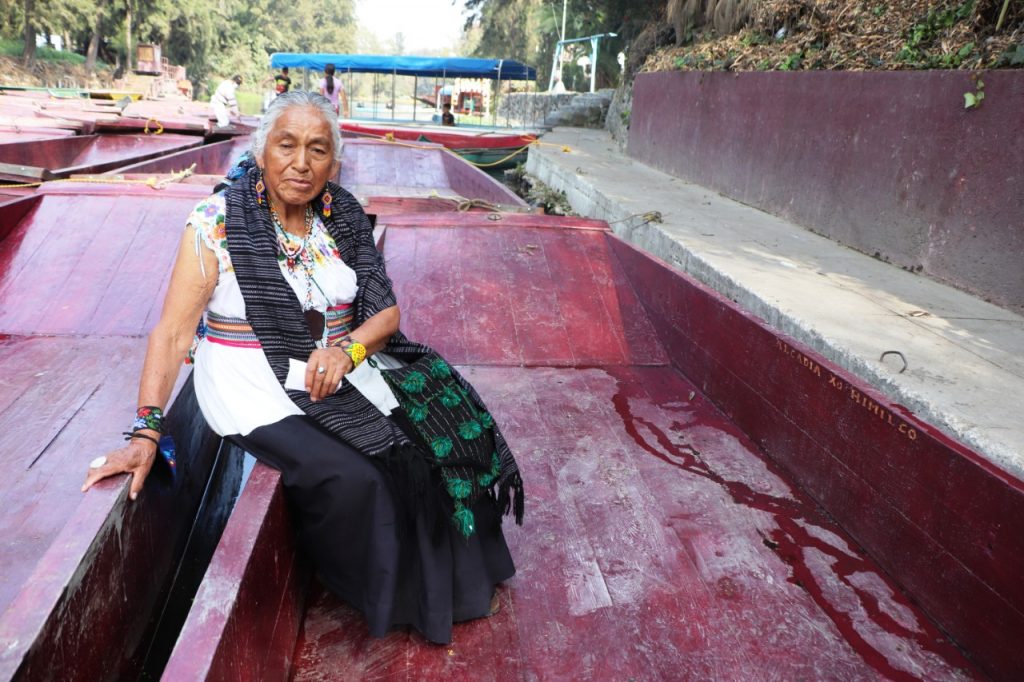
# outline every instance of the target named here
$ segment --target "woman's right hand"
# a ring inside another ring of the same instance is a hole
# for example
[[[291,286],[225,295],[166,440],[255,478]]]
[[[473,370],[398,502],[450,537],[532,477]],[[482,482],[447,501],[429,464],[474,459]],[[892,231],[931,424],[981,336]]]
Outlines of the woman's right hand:
[[[129,473],[132,477],[129,496],[132,501],[136,499],[155,461],[157,446],[153,443],[144,439],[132,439],[126,446],[108,453],[102,466],[94,468],[90,467],[87,477],[81,489],[83,493],[102,479],[123,473]]]

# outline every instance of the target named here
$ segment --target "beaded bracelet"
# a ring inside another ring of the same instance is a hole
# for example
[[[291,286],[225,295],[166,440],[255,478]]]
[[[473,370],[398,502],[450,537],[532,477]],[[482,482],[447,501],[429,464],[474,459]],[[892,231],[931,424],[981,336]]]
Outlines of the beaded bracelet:
[[[164,417],[162,408],[154,406],[143,406],[138,408],[135,419],[133,423],[132,432],[144,429],[150,429],[158,432],[162,432],[162,425]]]
[[[344,348],[344,350],[350,357],[353,363],[353,367],[357,367],[361,362],[365,360],[367,353],[365,346],[357,341],[354,341]]]

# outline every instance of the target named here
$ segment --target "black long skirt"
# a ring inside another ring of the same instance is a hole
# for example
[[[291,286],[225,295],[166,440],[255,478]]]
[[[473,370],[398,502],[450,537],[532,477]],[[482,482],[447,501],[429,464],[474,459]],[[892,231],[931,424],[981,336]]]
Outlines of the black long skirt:
[[[356,451],[307,416],[292,416],[244,435],[229,438],[264,463],[280,471],[286,496],[298,520],[301,544],[313,560],[322,582],[335,594],[365,614],[371,635],[381,637],[394,627],[411,625],[432,643],[450,643],[453,623],[487,615],[495,587],[516,573],[500,526],[500,515],[493,500],[485,495],[474,506],[476,532],[466,539],[450,523],[434,526],[421,515],[410,517],[394,493],[394,486],[379,462]],[[397,414],[399,426],[407,422]]]

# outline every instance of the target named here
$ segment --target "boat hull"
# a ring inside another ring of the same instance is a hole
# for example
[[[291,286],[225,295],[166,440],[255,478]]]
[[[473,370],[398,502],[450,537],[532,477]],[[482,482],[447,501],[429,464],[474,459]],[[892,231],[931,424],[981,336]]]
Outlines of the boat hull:
[[[292,680],[398,674],[411,667],[426,678],[497,666],[498,679],[571,678],[584,669],[603,679],[625,678],[642,669],[659,679],[723,677],[754,679],[768,666],[781,677],[825,679],[898,678],[910,669],[925,677],[965,679],[980,674],[912,600],[927,600],[945,627],[955,609],[987,638],[1001,638],[1008,673],[1023,664],[1011,640],[1024,626],[1005,567],[1018,565],[1024,488],[860,381],[689,277],[614,237],[602,222],[531,215],[430,215],[376,216],[399,301],[416,301],[403,310],[403,332],[435,347],[476,384],[519,457],[528,491],[527,530],[505,527],[520,573],[500,594],[505,607],[497,617],[457,626],[453,645],[439,650],[402,631],[373,640],[358,614],[318,587],[304,597],[302,584],[264,579],[271,604],[309,603],[291,671]],[[208,637],[210,608],[198,597],[175,656],[218,658],[219,641]],[[983,489],[986,501],[960,520],[961,506],[933,518],[934,471],[956,472],[946,491],[957,497]],[[227,556],[248,575],[271,575],[272,569]],[[990,557],[970,546],[996,536]],[[235,538],[217,551],[229,555],[245,545]],[[241,642],[235,638],[231,660],[246,661]],[[267,648],[250,651],[265,669]],[[242,631],[259,624],[234,621],[229,630]],[[939,546],[932,535],[967,543]],[[234,597],[211,589],[221,603]]]
[[[206,536],[206,550],[200,548],[192,525],[200,509],[205,507],[203,529],[215,530],[216,506],[223,514],[232,496],[222,491],[239,485],[240,467],[217,457],[220,439],[208,429],[198,408],[189,373],[182,373],[167,412],[167,431],[175,441],[178,473],[172,478],[159,462],[137,502],[128,500],[128,477],[111,478],[84,495],[78,491],[90,460],[118,446],[133,414],[147,333],[157,318],[187,211],[206,191],[204,187],[160,193],[148,189],[70,184],[0,205],[0,371],[6,387],[0,403],[0,459],[10,468],[0,485],[0,527],[5,545],[0,585],[0,679],[137,679],[160,625],[171,590],[195,591],[179,582],[190,571],[180,568],[190,541],[193,554],[211,551],[218,538]],[[146,258],[138,258],[138,244],[145,244]],[[208,483],[216,471],[219,490]]]
[[[0,179],[17,183],[42,181],[68,177],[73,174],[98,173],[200,145],[203,139],[191,136],[165,135],[86,135],[27,142],[0,144]]]
[[[424,126],[346,121],[339,123],[344,135],[354,137],[367,137],[379,139],[392,139],[412,143],[428,142],[442,145],[475,165],[497,169],[508,168],[525,161],[528,146],[538,139],[539,134],[534,132],[511,133],[484,129],[460,129],[449,127]]]

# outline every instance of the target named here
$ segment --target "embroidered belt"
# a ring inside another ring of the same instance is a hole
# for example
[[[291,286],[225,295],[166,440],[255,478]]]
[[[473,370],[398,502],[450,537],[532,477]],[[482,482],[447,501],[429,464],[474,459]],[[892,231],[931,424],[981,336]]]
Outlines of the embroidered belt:
[[[210,342],[233,347],[259,349],[261,345],[250,324],[244,319],[222,316],[212,312],[207,312],[205,336]],[[352,303],[329,307],[326,312],[325,321],[327,336],[327,344],[331,345],[339,343],[349,336],[354,315]]]

